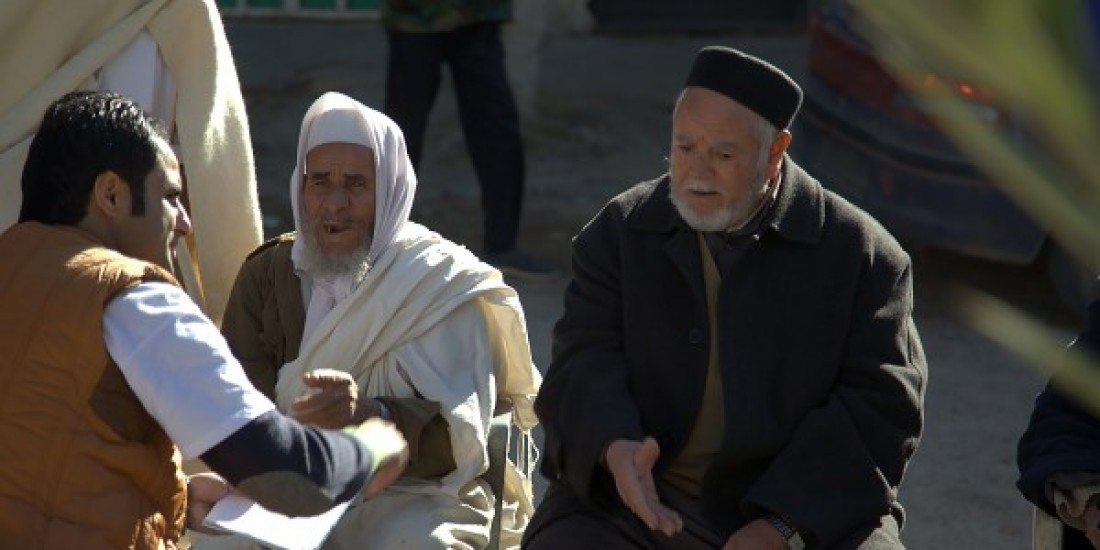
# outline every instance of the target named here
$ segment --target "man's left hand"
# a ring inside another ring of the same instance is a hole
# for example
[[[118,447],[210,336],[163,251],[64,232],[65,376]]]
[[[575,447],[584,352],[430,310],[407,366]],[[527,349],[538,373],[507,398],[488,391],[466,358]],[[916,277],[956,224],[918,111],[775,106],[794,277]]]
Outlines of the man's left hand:
[[[381,412],[377,402],[372,399],[359,399],[357,384],[349,373],[331,369],[319,369],[303,374],[303,382],[311,391],[295,399],[291,407],[291,416],[299,422],[324,428],[335,429],[364,422],[368,418],[379,416]]]
[[[202,526],[206,517],[215,504],[232,492],[232,488],[224,478],[212,472],[206,472],[189,476],[187,480],[187,528],[209,534],[223,534],[218,531],[208,529]]]
[[[762,518],[758,518],[745,525],[731,535],[722,550],[787,550],[788,546],[780,533],[766,520]]]

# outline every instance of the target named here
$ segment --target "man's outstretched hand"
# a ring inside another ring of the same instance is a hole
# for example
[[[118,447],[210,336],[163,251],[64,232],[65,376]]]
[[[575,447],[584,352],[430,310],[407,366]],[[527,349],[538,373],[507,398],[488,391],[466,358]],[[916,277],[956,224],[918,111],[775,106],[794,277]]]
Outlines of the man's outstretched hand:
[[[605,455],[606,466],[614,478],[617,490],[623,503],[652,530],[659,530],[667,536],[672,536],[681,531],[683,527],[682,519],[676,511],[663,505],[659,500],[651,471],[659,456],[659,448],[654,438],[648,437],[642,442],[621,439],[613,441],[607,448]]]

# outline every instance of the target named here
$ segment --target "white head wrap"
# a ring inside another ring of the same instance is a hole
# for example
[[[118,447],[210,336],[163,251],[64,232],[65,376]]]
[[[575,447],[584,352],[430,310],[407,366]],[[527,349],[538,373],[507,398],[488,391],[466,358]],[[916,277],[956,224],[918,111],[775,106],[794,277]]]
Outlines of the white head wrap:
[[[375,216],[372,241],[366,260],[372,265],[392,244],[409,217],[416,188],[416,177],[407,153],[404,137],[399,127],[388,117],[343,94],[327,91],[312,104],[304,116],[298,141],[295,167],[290,179],[290,194],[296,231],[301,234],[303,230],[300,207],[301,187],[307,153],[317,146],[328,143],[349,143],[363,145],[373,152],[375,164]],[[309,337],[322,318],[353,291],[356,283],[350,274],[324,279],[313,276],[307,254],[303,254],[306,243],[298,237],[293,244],[291,256],[296,270],[306,273],[312,281],[303,342]]]
[[[299,137],[295,168],[290,179],[290,193],[296,231],[301,231],[300,209],[301,177],[304,172],[306,155],[313,148],[326,143],[352,143],[365,146],[373,152],[376,169],[376,185],[374,234],[367,260],[372,264],[388,249],[408,219],[414,198],[417,180],[406,150],[403,134],[395,122],[382,113],[372,109],[345,95],[335,92],[327,92],[315,101],[304,116]],[[308,271],[311,266],[301,264],[303,241],[296,239],[292,251],[292,258],[297,269]]]

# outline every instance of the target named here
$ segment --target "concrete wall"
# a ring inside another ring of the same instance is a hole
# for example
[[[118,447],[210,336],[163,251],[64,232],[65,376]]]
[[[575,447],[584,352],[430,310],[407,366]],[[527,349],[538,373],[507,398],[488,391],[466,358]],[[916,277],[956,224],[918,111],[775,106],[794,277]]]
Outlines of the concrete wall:
[[[522,119],[528,119],[536,115],[538,99],[542,50],[546,40],[553,34],[566,33],[589,33],[594,25],[587,0],[514,0],[513,21],[504,28],[503,35],[507,58],[507,67]]]

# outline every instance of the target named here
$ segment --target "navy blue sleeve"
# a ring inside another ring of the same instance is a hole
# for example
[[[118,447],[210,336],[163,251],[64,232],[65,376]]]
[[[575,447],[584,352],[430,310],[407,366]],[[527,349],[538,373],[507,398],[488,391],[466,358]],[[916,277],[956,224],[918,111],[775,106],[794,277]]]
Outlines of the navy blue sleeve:
[[[1017,486],[1023,495],[1034,504],[1052,515],[1056,515],[1052,504],[1047,499],[1045,486],[1048,478],[1058,472],[1100,473],[1100,421],[1049,384],[1037,398],[1029,424],[1018,445],[1017,461],[1020,474]],[[1070,348],[1091,353],[1100,358],[1100,299],[1089,304],[1089,324]]]
[[[306,516],[319,514],[359,493],[368,480],[373,468],[374,459],[369,451],[353,437],[342,432],[302,425],[276,411],[271,411],[256,418],[203,454],[201,458],[213,471],[224,477],[240,491],[266,508],[290,516]]]

